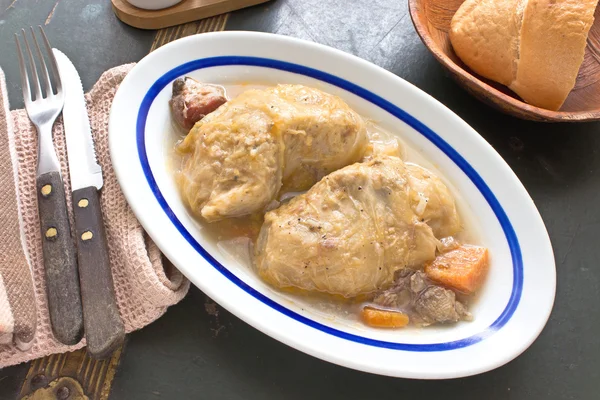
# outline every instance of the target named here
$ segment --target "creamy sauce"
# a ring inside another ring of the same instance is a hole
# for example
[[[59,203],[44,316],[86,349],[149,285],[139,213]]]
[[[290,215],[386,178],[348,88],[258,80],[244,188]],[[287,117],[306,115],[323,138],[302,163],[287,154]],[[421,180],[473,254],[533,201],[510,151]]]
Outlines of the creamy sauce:
[[[399,155],[408,164],[416,164],[429,170],[439,177],[449,189],[454,197],[463,228],[461,232],[454,236],[459,242],[477,245],[483,245],[473,216],[467,208],[460,194],[438,169],[419,152],[403,143],[397,136],[388,132],[371,119],[363,117],[367,124],[367,129],[371,146],[390,149],[389,154]],[[245,217],[225,219],[212,224],[196,219],[209,239],[214,243],[222,254],[232,258],[241,264],[252,268],[252,249],[264,220],[262,214]],[[341,320],[352,323],[359,321],[359,311],[373,296],[364,296],[355,300],[321,293],[307,292],[298,289],[284,290],[272,288],[292,303],[304,305],[323,318]],[[176,145],[188,134],[173,122],[172,133],[167,135],[166,148],[169,149],[167,160],[167,169],[175,175],[182,167],[183,159],[175,150]],[[242,92],[254,88],[264,88],[270,86],[258,84],[232,84],[223,86],[229,99],[234,98]],[[280,192],[278,200],[269,208],[276,208],[282,203],[304,192]],[[457,296],[463,303],[473,304],[477,295],[467,298]]]

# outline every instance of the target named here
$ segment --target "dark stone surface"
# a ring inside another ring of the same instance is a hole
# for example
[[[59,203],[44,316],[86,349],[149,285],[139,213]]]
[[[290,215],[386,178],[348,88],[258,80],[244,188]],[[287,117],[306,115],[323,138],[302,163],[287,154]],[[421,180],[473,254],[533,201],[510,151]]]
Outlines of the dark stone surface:
[[[89,1],[69,0],[48,1],[28,0],[0,0],[0,66],[5,72],[11,108],[23,108],[23,101],[14,38],[14,34],[24,28],[29,32],[29,26],[43,26],[52,46],[58,48],[68,56],[79,71],[84,89],[88,91],[105,70],[111,67],[140,60],[149,51],[155,32],[138,30],[122,23],[114,16],[110,1],[102,0]]]
[[[0,400],[13,400],[20,391],[24,379],[27,374],[30,365],[28,364],[22,364],[8,368],[0,369]]]
[[[501,114],[472,98],[452,81],[420,42],[409,17],[405,0],[365,0],[349,2],[344,0],[279,0],[232,14],[226,29],[268,31],[320,42],[361,56],[391,71],[432,95],[462,117],[492,144],[518,175],[536,203],[549,231],[556,255],[558,279],[557,297],[551,318],[538,340],[522,355],[504,367],[475,377],[440,382],[394,379],[357,372],[321,361],[294,350],[255,330],[223,310],[215,306],[197,289],[155,323],[131,335],[113,386],[112,399],[191,398],[226,399],[306,399],[443,398],[468,400],[490,399],[598,399],[600,395],[600,314],[595,308],[600,301],[600,270],[596,265],[600,257],[600,212],[597,205],[600,200],[600,124],[555,125],[526,122]],[[108,7],[102,2],[102,15],[92,22],[84,22],[81,16],[83,6],[73,0],[64,2],[74,5],[61,24],[54,25],[57,13],[46,29],[57,47],[63,47],[81,70],[87,89],[105,68],[138,59],[150,48],[151,34],[125,27],[113,18]],[[12,31],[22,24],[43,23],[49,11],[38,11],[27,17],[0,11],[0,62],[7,73],[17,67],[13,56]],[[13,398],[19,377],[26,371],[22,366],[0,371],[0,398]],[[14,71],[9,77],[16,86],[18,76]]]

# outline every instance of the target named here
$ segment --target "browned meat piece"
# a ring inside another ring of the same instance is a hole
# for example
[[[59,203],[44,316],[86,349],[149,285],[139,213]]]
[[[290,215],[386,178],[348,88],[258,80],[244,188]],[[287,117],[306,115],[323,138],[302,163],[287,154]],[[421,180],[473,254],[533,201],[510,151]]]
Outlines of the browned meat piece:
[[[464,319],[469,319],[470,315],[462,304],[456,300],[454,292],[439,286],[429,286],[419,294],[414,303],[415,310],[423,320],[423,324],[427,325],[439,322],[442,323],[454,323]]]
[[[219,86],[201,83],[189,77],[177,78],[173,83],[172,97],[169,102],[173,116],[177,123],[184,129],[189,130],[194,126],[194,124],[223,104],[227,102],[223,88]]]
[[[430,286],[430,282],[428,280],[426,275],[420,271],[416,271],[415,273],[410,276],[410,291],[413,293],[420,293]]]
[[[374,303],[385,307],[403,310],[411,307],[413,293],[410,289],[410,280],[414,273],[412,269],[405,268],[396,272],[394,285],[390,288],[382,292],[374,299]]]
[[[415,271],[407,268],[397,271],[394,286],[380,293],[374,300],[375,304],[389,308],[400,310],[409,314],[411,319],[418,325],[430,325],[436,323],[450,323],[472,319],[471,315],[463,304],[456,300],[454,292],[435,285],[428,279],[425,273],[419,270]]]

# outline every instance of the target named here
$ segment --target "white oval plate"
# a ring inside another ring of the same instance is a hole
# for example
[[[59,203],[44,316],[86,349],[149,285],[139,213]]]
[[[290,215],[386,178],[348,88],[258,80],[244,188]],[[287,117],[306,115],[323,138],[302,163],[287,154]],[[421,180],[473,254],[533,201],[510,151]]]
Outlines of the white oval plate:
[[[110,116],[110,147],[113,165],[124,194],[140,222],[165,255],[197,286],[226,309],[256,328],[284,343],[319,358],[355,369],[392,376],[414,378],[451,378],[476,374],[501,366],[519,355],[536,339],[548,319],[554,300],[556,279],[553,251],[541,217],[521,183],[493,148],[462,120],[433,98],[400,78],[366,61],[325,46],[278,35],[244,32],[220,32],[197,35],[175,41],[151,53],[136,65],[122,83],[115,97]],[[167,138],[172,127],[168,105],[172,80],[185,74],[206,82],[221,83],[241,82],[280,83],[299,83],[314,86],[339,96],[360,113],[376,120],[435,165],[462,199],[463,208],[473,215],[482,240],[490,249],[492,263],[486,284],[473,310],[475,321],[452,326],[389,331],[372,329],[346,319],[332,317],[265,285],[250,269],[223,253],[205,237],[200,225],[189,216],[180,200],[167,164]]]

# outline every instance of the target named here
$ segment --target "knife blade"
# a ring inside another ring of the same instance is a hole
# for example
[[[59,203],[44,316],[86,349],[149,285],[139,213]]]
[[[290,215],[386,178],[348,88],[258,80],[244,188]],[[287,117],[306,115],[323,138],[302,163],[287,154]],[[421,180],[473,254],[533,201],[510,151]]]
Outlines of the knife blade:
[[[106,358],[124,341],[124,327],[117,307],[108,253],[107,241],[99,199],[99,190],[103,187],[102,170],[97,161],[83,90],[78,72],[67,56],[57,49],[53,49],[57,63],[65,95],[65,102],[63,110],[63,117],[70,174],[77,246],[77,250],[85,334],[89,353],[93,358]]]

